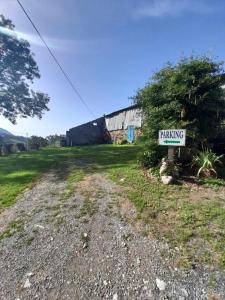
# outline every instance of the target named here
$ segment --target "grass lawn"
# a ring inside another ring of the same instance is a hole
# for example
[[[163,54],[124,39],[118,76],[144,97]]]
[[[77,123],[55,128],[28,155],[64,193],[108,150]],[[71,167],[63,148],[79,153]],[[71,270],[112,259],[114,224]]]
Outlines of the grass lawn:
[[[140,148],[136,146],[125,145],[121,146],[107,145],[100,145],[96,146],[89,146],[69,148],[60,148],[44,149],[36,152],[22,153],[5,157],[0,157],[0,208],[3,208],[14,203],[18,194],[33,183],[43,172],[69,158],[82,158],[86,164],[85,172],[92,172],[96,170],[107,172],[115,182],[127,188],[122,192],[134,204],[138,212],[138,219],[145,223],[150,225],[151,231],[157,239],[167,240],[173,247],[179,247],[177,261],[177,265],[185,268],[195,264],[207,264],[217,266],[225,267],[225,182],[222,180],[217,180],[207,181],[207,186],[203,181],[201,186],[184,184],[185,185],[173,185],[167,186],[163,185],[156,180],[148,180],[141,169],[136,165],[136,156]],[[74,180],[82,179],[84,175],[80,168],[67,175],[69,191],[70,192]]]
[[[12,205],[16,200],[17,195],[21,193],[26,188],[32,185],[39,176],[51,168],[56,167],[62,162],[71,158],[81,158],[90,161],[91,167],[92,169],[99,164],[104,170],[110,170],[114,168],[124,167],[135,160],[138,147],[125,146],[125,147],[109,145],[98,145],[96,146],[88,146],[69,148],[46,148],[39,151],[27,152],[29,153],[24,152],[7,156],[0,157],[0,209]],[[70,184],[77,175],[75,172],[68,177],[68,183]]]

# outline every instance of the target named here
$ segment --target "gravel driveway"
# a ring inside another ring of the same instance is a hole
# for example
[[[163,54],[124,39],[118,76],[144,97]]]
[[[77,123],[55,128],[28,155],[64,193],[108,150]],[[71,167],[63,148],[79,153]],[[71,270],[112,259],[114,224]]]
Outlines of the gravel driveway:
[[[161,253],[177,254],[165,244],[145,236],[142,230],[135,223],[136,213],[133,207],[118,195],[118,187],[103,173],[93,173],[88,175],[80,182],[76,184],[74,195],[66,195],[67,183],[57,170],[53,170],[43,176],[32,189],[28,190],[20,197],[15,205],[2,212],[0,216],[0,232],[5,234],[0,243],[0,299],[14,300],[37,299],[108,299],[116,300],[125,299],[215,299],[225,299],[225,277],[223,273],[217,272],[210,274],[209,270],[196,269],[185,272],[175,268],[170,263],[169,256]],[[127,221],[127,216],[133,221]]]

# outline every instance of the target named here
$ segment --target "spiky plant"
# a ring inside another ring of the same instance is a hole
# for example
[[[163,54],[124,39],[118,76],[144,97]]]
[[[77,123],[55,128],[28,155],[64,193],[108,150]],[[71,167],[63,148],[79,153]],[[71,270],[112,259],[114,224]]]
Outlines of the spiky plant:
[[[198,167],[197,177],[199,177],[201,173],[203,176],[208,177],[212,175],[213,174],[217,176],[217,173],[215,168],[217,163],[222,165],[223,164],[221,160],[221,159],[223,156],[224,155],[217,156],[215,153],[208,149],[205,149],[201,151],[195,156],[194,155],[193,160],[192,165]]]

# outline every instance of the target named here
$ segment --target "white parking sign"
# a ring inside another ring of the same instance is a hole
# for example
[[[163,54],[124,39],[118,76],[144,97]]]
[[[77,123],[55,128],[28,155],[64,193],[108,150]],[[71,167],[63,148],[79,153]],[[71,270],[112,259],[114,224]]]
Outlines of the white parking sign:
[[[170,130],[160,130],[159,133],[159,137],[158,141],[159,145],[170,146],[185,146],[186,138],[186,130],[184,129],[172,129]]]

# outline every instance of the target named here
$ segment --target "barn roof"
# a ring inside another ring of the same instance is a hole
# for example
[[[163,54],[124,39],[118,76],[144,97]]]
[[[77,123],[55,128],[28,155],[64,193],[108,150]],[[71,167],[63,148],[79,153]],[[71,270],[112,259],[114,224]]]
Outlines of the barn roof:
[[[113,112],[104,116],[107,118],[108,117],[113,117],[113,116],[118,114],[122,112],[134,109],[139,108],[139,105],[138,104],[134,104],[134,105],[129,106],[119,110]]]
[[[89,121],[85,123],[83,123],[74,127],[70,128],[69,131],[71,130],[80,128],[85,126],[89,124],[97,123],[105,118],[103,117],[99,117],[99,118]]]
[[[88,122],[78,125],[69,129],[69,131],[74,129],[76,128],[77,130],[77,128],[85,126],[92,123],[98,122],[103,118],[109,118],[114,116],[122,112],[127,111],[138,108],[139,106],[136,104],[129,106],[124,108],[111,113],[103,116],[104,117],[100,117],[94,120],[92,120]]]

